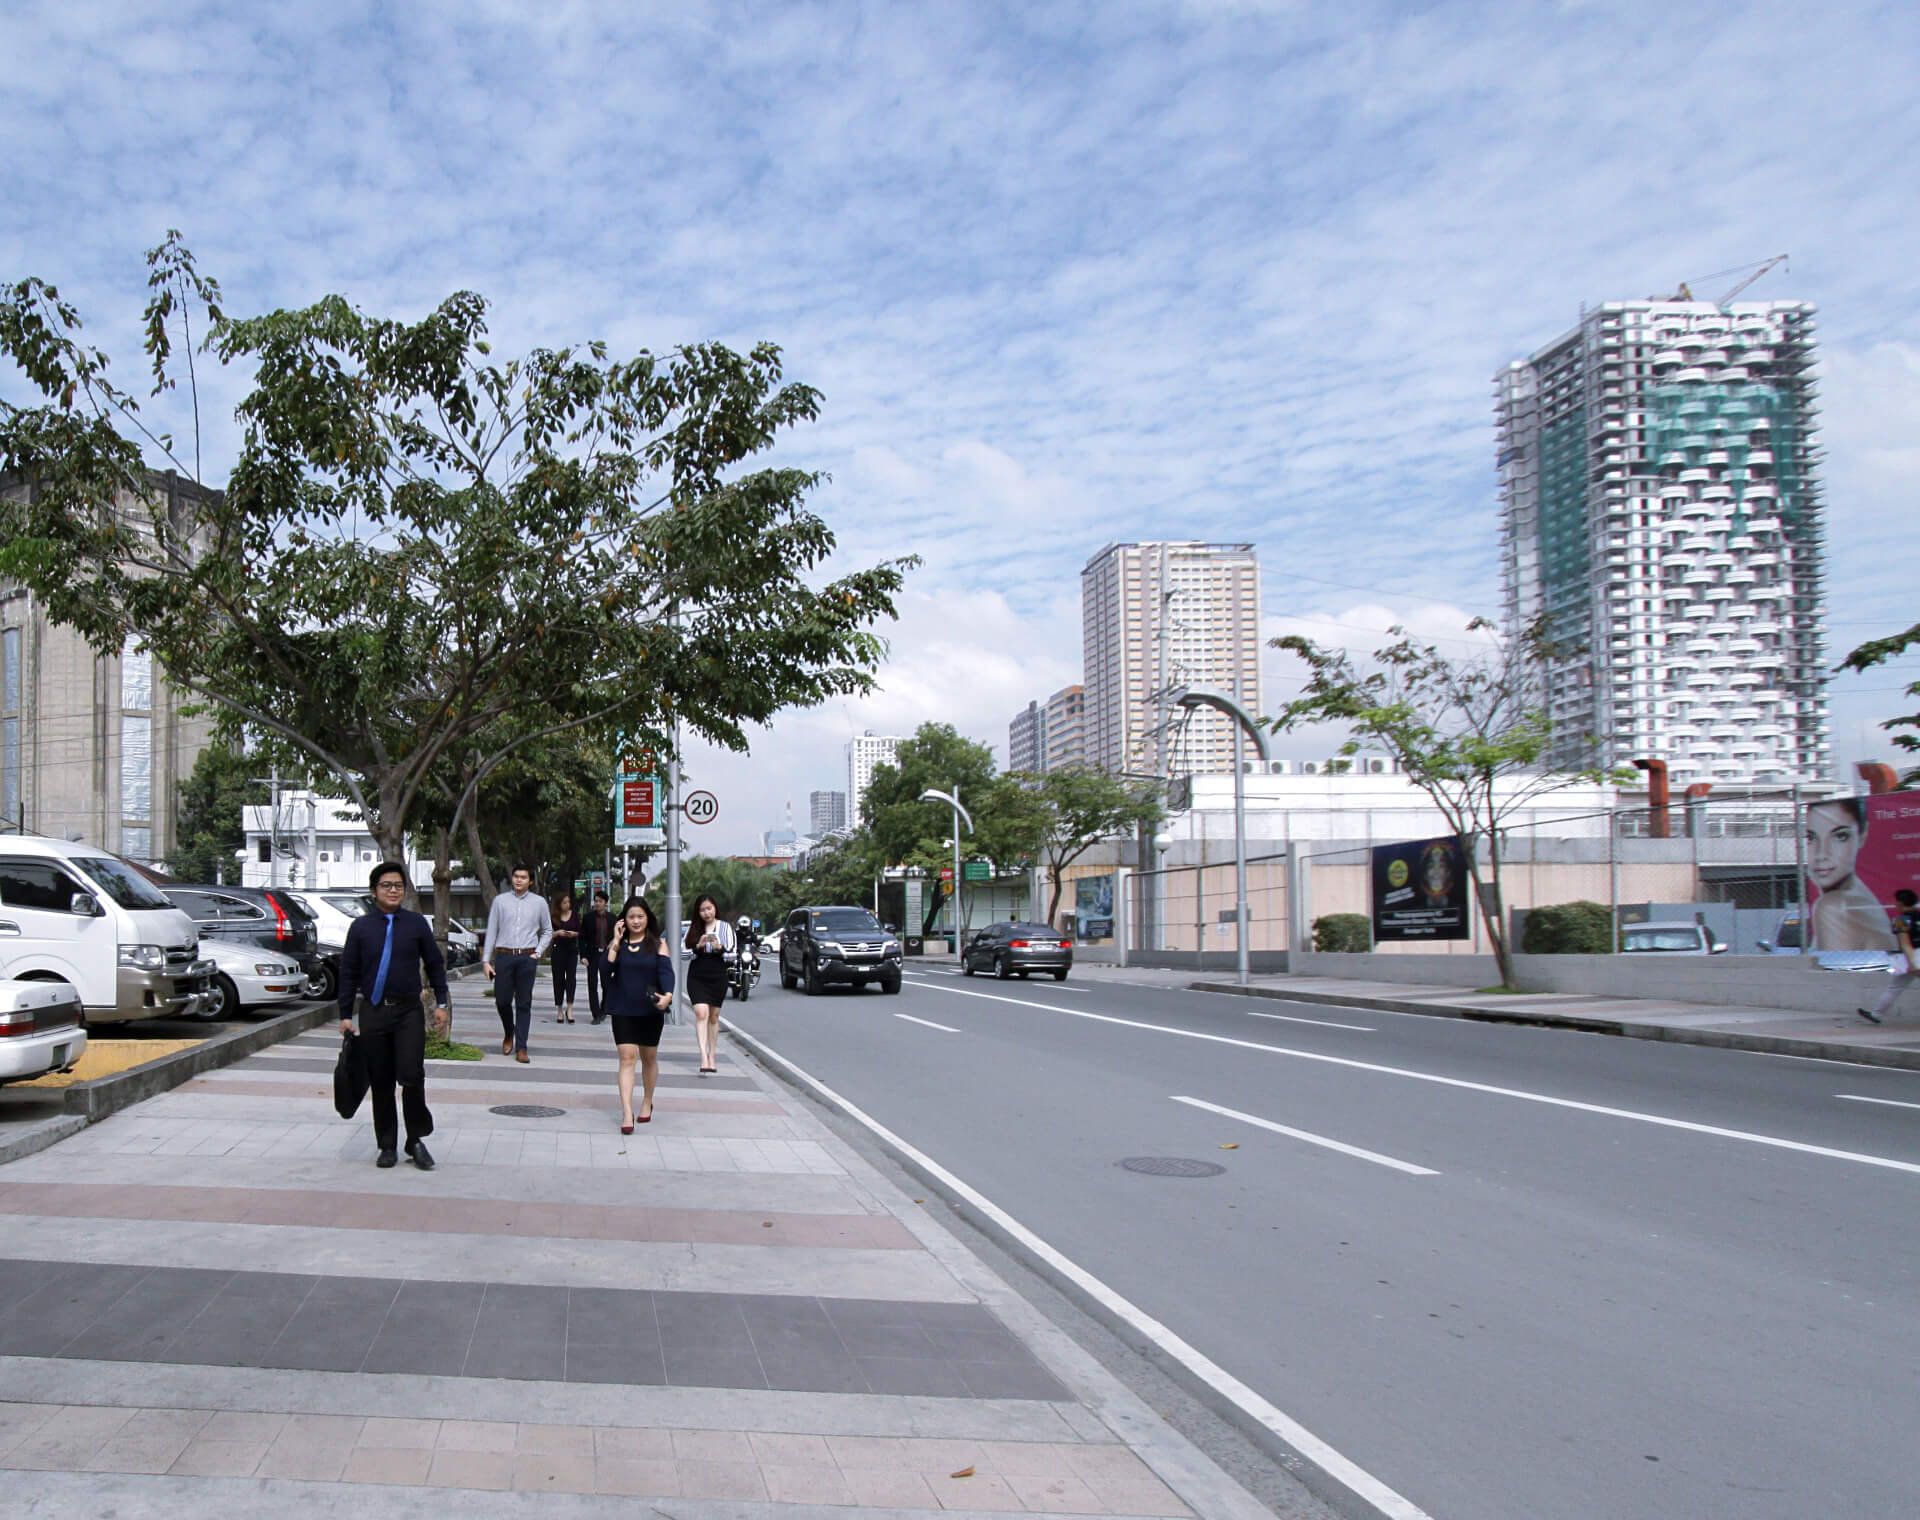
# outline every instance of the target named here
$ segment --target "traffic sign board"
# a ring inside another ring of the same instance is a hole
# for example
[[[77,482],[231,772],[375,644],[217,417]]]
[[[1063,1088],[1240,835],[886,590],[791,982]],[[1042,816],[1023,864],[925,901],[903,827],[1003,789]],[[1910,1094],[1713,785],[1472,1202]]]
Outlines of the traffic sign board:
[[[714,821],[718,814],[718,800],[711,792],[699,790],[688,794],[685,803],[685,816],[690,823],[703,824]]]
[[[950,882],[953,877],[953,869],[949,866],[940,868],[939,875],[941,880]]]
[[[622,826],[630,828],[650,828],[656,825],[656,786],[653,779],[625,781],[622,785]]]
[[[987,861],[966,861],[963,866],[963,879],[970,882],[990,880],[992,875],[991,863]]]

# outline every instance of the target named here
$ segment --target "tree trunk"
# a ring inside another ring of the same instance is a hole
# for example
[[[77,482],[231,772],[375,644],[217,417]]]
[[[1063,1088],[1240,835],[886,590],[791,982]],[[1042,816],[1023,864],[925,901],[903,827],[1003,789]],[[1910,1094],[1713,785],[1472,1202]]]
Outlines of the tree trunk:
[[[476,816],[470,808],[464,822],[473,871],[481,887],[483,911],[489,910],[498,890],[490,869],[481,839]]]
[[[1497,830],[1490,830],[1487,835],[1489,873],[1486,879],[1482,878],[1476,857],[1472,865],[1476,897],[1496,960],[1503,987],[1511,991],[1519,991],[1510,943],[1506,932]]]
[[[435,862],[433,875],[435,908],[433,921],[435,938],[444,953],[448,937],[452,874],[450,833],[445,827],[435,829]]]
[[[1050,929],[1057,925],[1057,914],[1061,897],[1063,893],[1062,867],[1050,863],[1048,867],[1048,876],[1051,888],[1048,910],[1044,920]]]

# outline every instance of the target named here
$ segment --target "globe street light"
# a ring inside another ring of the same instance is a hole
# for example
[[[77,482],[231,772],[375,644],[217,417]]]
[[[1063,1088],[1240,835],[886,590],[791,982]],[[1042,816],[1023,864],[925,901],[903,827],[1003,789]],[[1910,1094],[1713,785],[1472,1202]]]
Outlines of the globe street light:
[[[960,900],[961,878],[960,853],[960,820],[964,816],[969,834],[975,831],[974,821],[958,799],[958,785],[950,793],[933,789],[924,790],[917,800],[946,802],[954,811],[952,847],[953,881],[951,911],[953,926],[953,947],[957,962],[960,952]]]
[[[1237,951],[1237,981],[1243,986],[1248,984],[1250,976],[1249,924],[1246,877],[1244,796],[1244,775],[1236,732],[1233,775],[1234,779]],[[1268,742],[1251,716],[1231,697],[1214,689],[1197,687],[1181,687],[1169,694],[1172,703],[1182,708],[1210,707],[1227,715],[1252,739],[1260,760],[1265,763],[1269,758]]]

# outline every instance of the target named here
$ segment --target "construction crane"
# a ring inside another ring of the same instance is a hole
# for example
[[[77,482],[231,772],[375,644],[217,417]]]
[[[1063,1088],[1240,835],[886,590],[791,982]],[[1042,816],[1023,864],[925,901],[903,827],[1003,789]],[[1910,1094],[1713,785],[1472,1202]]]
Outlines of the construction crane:
[[[1787,262],[1789,255],[1783,253],[1753,265],[1737,266],[1697,278],[1701,282],[1747,271],[1745,277],[1713,303],[1723,311],[1727,310],[1732,301],[1774,268]],[[1693,302],[1696,298],[1691,289],[1691,282],[1681,281],[1672,295],[1664,297],[1654,296],[1648,299]]]

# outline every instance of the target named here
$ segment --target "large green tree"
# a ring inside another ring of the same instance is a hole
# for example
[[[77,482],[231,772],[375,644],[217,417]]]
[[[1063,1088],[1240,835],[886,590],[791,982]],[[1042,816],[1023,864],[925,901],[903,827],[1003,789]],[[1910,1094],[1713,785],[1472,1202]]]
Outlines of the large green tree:
[[[213,743],[203,750],[178,793],[173,846],[165,863],[171,876],[186,882],[210,882],[240,878],[236,853],[244,847],[243,807],[256,800],[260,790],[251,780],[256,763],[242,752],[224,743]]]
[[[1920,623],[1906,631],[1863,643],[1848,654],[1840,668],[1863,672],[1920,647]],[[1920,755],[1920,712],[1886,719],[1880,726],[1892,736],[1890,743],[1909,755]],[[1920,766],[1915,766],[1901,778],[1904,788],[1920,784]],[[1920,698],[1920,679],[1905,686],[1904,695],[1909,698]]]
[[[1633,779],[1631,770],[1610,778],[1597,767],[1560,771],[1546,767],[1553,731],[1547,711],[1538,703],[1547,662],[1556,654],[1540,625],[1501,630],[1485,619],[1475,619],[1469,629],[1492,631],[1495,639],[1484,653],[1453,659],[1395,627],[1388,631],[1395,642],[1373,653],[1371,669],[1361,669],[1343,649],[1323,649],[1295,634],[1272,642],[1302,658],[1308,670],[1304,691],[1270,722],[1277,731],[1319,722],[1340,722],[1354,736],[1342,752],[1353,754],[1364,744],[1395,757],[1408,779],[1430,797],[1468,853],[1476,901],[1505,986],[1517,988],[1503,901],[1501,843],[1503,823],[1541,796],[1582,781]]]
[[[336,294],[301,308],[235,318],[173,234],[152,255],[145,327],[155,394],[174,386],[184,358],[195,414],[194,468],[111,377],[107,355],[81,341],[79,313],[38,277],[0,289],[0,348],[25,390],[0,396],[0,472],[30,486],[0,497],[0,572],[29,586],[52,618],[110,653],[131,636],[157,655],[170,681],[217,706],[228,729],[275,735],[337,777],[385,851],[397,854],[443,761],[496,741],[521,746],[567,730],[644,735],[662,749],[676,722],[730,749],[782,708],[867,691],[883,647],[869,629],[891,612],[907,561],[824,576],[835,538],[805,503],[819,476],[763,459],[786,433],[819,415],[820,394],[784,378],[779,349],[698,344],[616,358],[600,342],[493,359],[482,298],[462,291],[417,320],[371,316]],[[222,491],[171,488],[165,472],[200,482],[196,353],[247,376],[236,414],[242,432]],[[468,798],[498,749],[470,769]]]
[[[1049,900],[1045,922],[1055,923],[1064,882],[1064,870],[1096,844],[1156,823],[1163,813],[1153,784],[1124,780],[1092,767],[1075,765],[1038,774],[1013,776],[1038,802],[1040,823],[1039,852],[1049,882]]]

